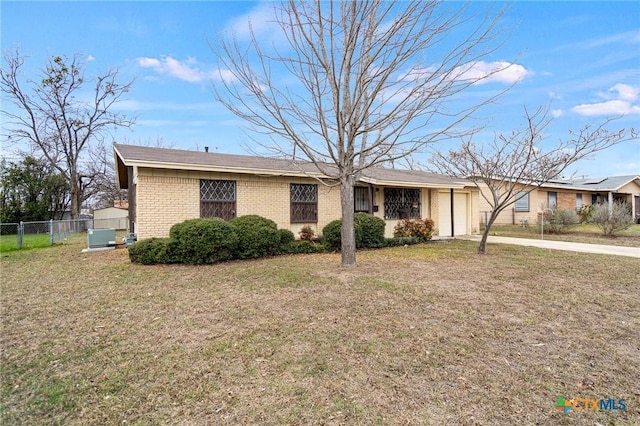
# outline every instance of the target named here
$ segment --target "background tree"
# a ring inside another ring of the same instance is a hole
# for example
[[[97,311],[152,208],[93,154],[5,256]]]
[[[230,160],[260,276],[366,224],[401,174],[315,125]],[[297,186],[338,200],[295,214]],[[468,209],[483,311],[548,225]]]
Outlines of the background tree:
[[[476,68],[482,59],[495,50],[498,17],[488,16],[478,21],[470,18],[469,11],[456,5],[430,1],[353,1],[302,2],[288,0],[275,7],[275,20],[286,38],[287,46],[275,48],[263,45],[253,31],[247,45],[242,44],[235,35],[223,39],[216,50],[220,63],[220,84],[215,87],[217,98],[233,113],[247,122],[254,131],[271,140],[266,146],[280,156],[310,161],[331,180],[324,183],[339,185],[342,215],[342,266],[356,266],[353,187],[365,169],[387,162],[392,162],[423,150],[427,144],[474,131],[460,125],[490,98],[471,105],[456,104],[456,95],[482,80],[507,68],[511,64],[499,63],[490,72],[478,73]],[[287,72],[284,80],[276,77],[281,70]]]
[[[115,206],[115,202],[119,202],[128,199],[127,190],[120,189],[116,181],[115,165],[112,159],[112,150],[107,150],[105,146],[101,146],[98,150],[94,150],[90,153],[91,161],[90,171],[89,175],[93,176],[86,194],[88,201],[93,208],[103,208]]]
[[[51,166],[45,161],[38,160],[32,157],[26,157],[23,161],[18,163],[2,161],[0,169],[0,222],[15,223],[22,221],[37,221],[53,219],[60,220],[69,204],[69,186],[62,175],[53,171]]]
[[[638,138],[634,129],[611,131],[606,128],[613,120],[608,120],[598,126],[586,125],[577,132],[569,131],[568,138],[549,149],[544,150],[542,146],[546,130],[552,120],[548,118],[548,108],[542,107],[531,116],[525,109],[526,125],[524,129],[513,131],[510,135],[497,134],[492,143],[485,143],[478,145],[469,140],[462,143],[460,147],[445,153],[435,151],[430,162],[430,169],[455,177],[467,177],[481,190],[484,183],[489,192],[481,191],[481,196],[488,202],[492,209],[486,224],[478,250],[481,254],[486,254],[486,244],[490,229],[501,212],[514,203],[518,194],[529,193],[543,184],[559,177],[574,163],[595,153],[632,138]]]
[[[78,54],[71,59],[61,56],[55,56],[48,62],[39,79],[22,81],[21,72],[24,60],[17,51],[5,55],[0,77],[0,85],[3,95],[14,105],[15,109],[4,107],[2,112],[6,118],[6,126],[12,141],[28,143],[31,148],[38,151],[69,183],[72,218],[79,218],[82,204],[89,195],[89,191],[101,170],[90,169],[94,164],[88,154],[104,145],[104,137],[117,127],[131,127],[135,121],[111,111],[115,103],[130,89],[132,82],[121,84],[117,82],[118,70],[110,70],[99,75],[94,80],[86,80],[83,71],[83,65]],[[90,86],[89,90],[85,90],[85,86]]]

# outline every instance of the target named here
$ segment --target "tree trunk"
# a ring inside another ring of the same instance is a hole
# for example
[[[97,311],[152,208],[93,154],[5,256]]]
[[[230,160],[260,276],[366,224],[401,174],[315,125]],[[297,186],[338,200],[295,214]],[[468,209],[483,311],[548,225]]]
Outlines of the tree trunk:
[[[356,257],[355,226],[354,228],[354,193],[353,184],[350,179],[346,178],[341,181],[341,187],[340,191],[341,199],[342,221],[341,234],[341,267],[353,268],[357,266]]]
[[[498,214],[493,210],[486,225],[477,251],[480,254],[486,255],[486,246],[489,233],[492,226],[497,218]]]
[[[486,254],[486,245],[490,228],[489,226],[485,226],[485,230],[484,231],[479,245],[477,250],[479,254]]]
[[[72,172],[70,181],[71,215],[71,219],[80,219],[81,199],[79,180],[78,172]]]

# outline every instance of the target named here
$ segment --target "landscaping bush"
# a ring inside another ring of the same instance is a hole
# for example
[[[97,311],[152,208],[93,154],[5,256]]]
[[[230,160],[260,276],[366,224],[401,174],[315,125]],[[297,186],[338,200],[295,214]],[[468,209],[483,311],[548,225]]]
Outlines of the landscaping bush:
[[[325,247],[321,244],[319,244],[306,240],[301,240],[297,241],[292,241],[284,248],[284,252],[290,254],[316,253],[320,253],[325,251]]]
[[[238,249],[238,236],[233,226],[229,223],[219,218],[202,218],[187,220],[173,226],[170,231],[170,240],[168,249],[175,261],[188,264],[208,264],[233,259]]]
[[[394,237],[400,238],[405,237],[413,237],[418,238],[420,242],[424,242],[432,238],[435,224],[433,220],[426,218],[425,219],[418,218],[414,219],[401,219],[394,228]]]
[[[356,238],[356,248],[377,248],[384,247],[386,243],[384,235],[386,222],[382,219],[366,213],[354,213],[354,219]]]
[[[561,234],[566,232],[571,227],[579,223],[580,221],[578,215],[574,209],[554,209],[550,212],[544,212],[544,229],[545,233],[556,234]]]
[[[304,225],[299,233],[300,239],[303,240],[311,241],[313,240],[315,236],[315,232],[311,226],[309,225]]]
[[[281,240],[282,234],[278,233],[277,224],[273,221],[257,215],[245,215],[233,219],[229,222],[237,234],[239,241],[236,253],[237,259],[245,259],[258,258],[277,254],[281,246]]]
[[[163,238],[151,238],[139,241],[135,243],[128,248],[129,257],[131,262],[148,265],[168,263],[173,263],[170,254],[168,253],[169,239]]]
[[[396,237],[392,238],[385,238],[386,246],[391,247],[397,246],[412,245],[417,244],[422,241],[417,237]]]
[[[294,233],[287,229],[278,229],[277,232],[280,246],[283,247],[287,246],[291,242],[295,241],[295,237]]]
[[[627,203],[621,202],[614,202],[610,207],[608,203],[594,205],[592,215],[594,223],[600,228],[605,236],[614,236],[617,232],[622,231],[630,227],[634,221]]]
[[[384,234],[385,223],[383,219],[364,213],[354,213],[354,219],[356,248],[377,248],[386,246]],[[341,232],[342,220],[335,220],[327,224],[323,229],[323,236],[326,246],[331,249],[339,249],[341,246]]]
[[[593,205],[588,204],[584,204],[578,211],[578,215],[580,219],[580,223],[592,223],[593,221]]]
[[[325,246],[329,249],[339,249],[341,246],[341,230],[342,220],[338,219],[328,223],[323,229],[323,237]]]

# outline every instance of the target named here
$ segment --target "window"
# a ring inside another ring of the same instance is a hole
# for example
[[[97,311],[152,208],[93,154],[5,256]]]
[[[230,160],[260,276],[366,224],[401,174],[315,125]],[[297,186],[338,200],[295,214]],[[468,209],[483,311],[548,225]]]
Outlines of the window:
[[[548,207],[552,209],[556,208],[557,206],[557,192],[550,192],[552,191],[548,192]]]
[[[290,184],[290,209],[291,223],[313,223],[317,222],[317,202],[318,196],[317,185],[313,184]]]
[[[218,217],[228,221],[236,216],[236,182],[225,180],[200,180],[200,217]]]
[[[582,194],[581,193],[577,193],[576,196],[576,209],[578,209],[578,210],[582,208],[583,204],[582,198]]]
[[[420,218],[420,189],[398,188],[384,188],[384,215],[385,219],[395,219],[416,218]]]
[[[516,192],[515,203],[515,211],[518,212],[529,212],[530,210],[529,197],[529,193],[527,192],[518,192],[517,194]]]
[[[369,213],[369,187],[354,187],[354,212],[362,212]]]

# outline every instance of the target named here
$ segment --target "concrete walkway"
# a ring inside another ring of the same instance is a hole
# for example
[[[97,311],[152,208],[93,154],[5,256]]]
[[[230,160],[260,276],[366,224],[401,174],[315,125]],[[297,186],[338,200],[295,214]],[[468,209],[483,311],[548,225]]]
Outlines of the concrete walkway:
[[[510,244],[568,251],[613,255],[635,257],[640,258],[640,248],[636,247],[629,247],[568,242],[558,241],[529,239],[493,236],[488,236],[488,243]],[[480,242],[481,236],[474,235],[472,236],[457,236],[456,238]]]

